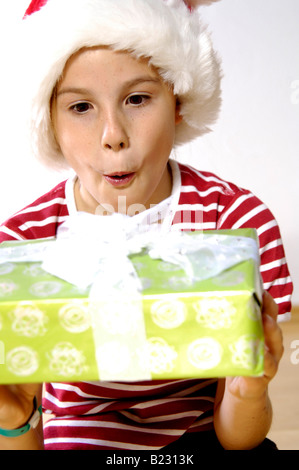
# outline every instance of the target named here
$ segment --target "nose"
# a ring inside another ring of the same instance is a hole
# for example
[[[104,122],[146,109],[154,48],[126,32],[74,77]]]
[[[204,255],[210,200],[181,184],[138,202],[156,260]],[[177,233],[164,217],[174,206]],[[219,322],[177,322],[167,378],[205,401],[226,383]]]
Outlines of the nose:
[[[104,122],[102,134],[102,147],[106,150],[111,150],[115,152],[125,149],[129,146],[129,138],[126,129],[125,123],[121,117],[116,113],[109,112],[105,117]]]

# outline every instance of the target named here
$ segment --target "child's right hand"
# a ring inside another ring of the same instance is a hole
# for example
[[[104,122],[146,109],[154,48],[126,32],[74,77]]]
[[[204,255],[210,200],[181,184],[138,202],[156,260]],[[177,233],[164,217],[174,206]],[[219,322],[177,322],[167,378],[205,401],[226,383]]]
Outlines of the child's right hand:
[[[33,411],[33,406],[34,397],[36,396],[39,402],[42,392],[42,384],[21,384],[19,385],[0,385],[0,427],[6,429],[17,429],[27,423]]]

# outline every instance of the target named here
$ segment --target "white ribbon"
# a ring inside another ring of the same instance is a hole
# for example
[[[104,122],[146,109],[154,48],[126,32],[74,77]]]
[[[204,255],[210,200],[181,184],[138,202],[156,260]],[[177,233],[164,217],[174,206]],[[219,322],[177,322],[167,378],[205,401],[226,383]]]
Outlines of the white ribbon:
[[[256,240],[248,237],[225,235],[219,233],[199,232],[179,232],[175,231],[164,234],[159,230],[159,225],[141,225],[134,219],[138,216],[131,217],[116,213],[110,216],[98,216],[80,212],[70,217],[59,227],[56,239],[4,243],[0,247],[0,263],[11,262],[42,262],[42,268],[48,272],[67,281],[81,288],[86,288],[93,284],[96,275],[102,275],[104,293],[110,290],[112,279],[115,286],[123,285],[124,281],[128,290],[141,290],[141,285],[131,262],[128,257],[131,253],[139,253],[144,247],[152,258],[160,259],[180,266],[192,280],[197,281],[208,279],[241,262],[251,258],[258,264],[259,256]]]
[[[96,275],[102,275],[104,295],[111,287],[111,279],[115,286],[126,284],[126,289],[135,291],[137,286],[140,291],[141,286],[132,264],[128,257],[131,253],[138,253],[145,247],[150,257],[163,260],[180,266],[193,281],[200,281],[215,276],[221,272],[243,261],[252,258],[258,263],[259,257],[256,241],[252,238],[203,232],[197,232],[190,235],[190,232],[179,232],[175,231],[163,234],[158,225],[139,225],[137,216],[131,217],[116,213],[107,217],[96,216],[82,212],[68,218],[58,230],[56,242],[49,245],[44,254],[42,267],[47,271],[76,285],[83,288],[93,284]]]

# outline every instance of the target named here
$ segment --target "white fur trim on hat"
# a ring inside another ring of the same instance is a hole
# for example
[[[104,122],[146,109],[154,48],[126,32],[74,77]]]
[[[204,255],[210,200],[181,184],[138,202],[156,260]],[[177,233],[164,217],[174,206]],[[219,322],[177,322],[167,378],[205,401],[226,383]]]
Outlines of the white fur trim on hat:
[[[128,50],[136,57],[150,58],[151,64],[158,68],[163,78],[170,83],[181,104],[180,112],[183,118],[181,123],[177,126],[175,145],[183,144],[207,132],[216,119],[220,108],[220,66],[206,29],[202,24],[197,10],[191,13],[182,0],[48,0],[45,6],[23,20],[22,31],[22,39],[26,68],[30,73],[30,90],[26,89],[32,103],[31,112],[31,137],[36,155],[44,162],[63,164],[64,160],[55,141],[50,118],[50,101],[55,85],[62,74],[66,63],[70,56],[82,48],[100,45],[109,46],[116,50]]]

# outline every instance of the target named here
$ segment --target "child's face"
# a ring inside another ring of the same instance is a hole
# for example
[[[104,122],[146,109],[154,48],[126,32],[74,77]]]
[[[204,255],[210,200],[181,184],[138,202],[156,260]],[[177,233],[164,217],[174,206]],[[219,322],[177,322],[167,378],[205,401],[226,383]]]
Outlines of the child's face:
[[[80,51],[68,61],[62,78],[56,88],[56,93],[52,103],[52,118],[56,139],[66,160],[78,176],[78,183],[74,190],[78,210],[101,213],[99,205],[109,210],[134,214],[136,207],[132,204],[139,204],[147,208],[152,204],[156,204],[170,195],[172,183],[167,163],[174,141],[176,124],[181,120],[174,95],[155,70],[148,66],[147,60],[137,60],[125,52],[117,52],[104,48],[91,48]]]

